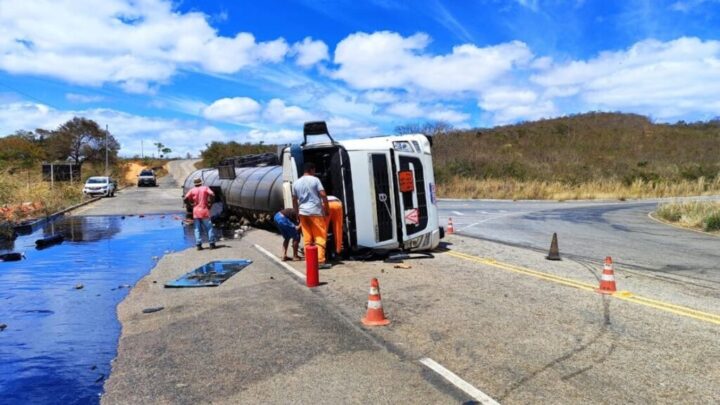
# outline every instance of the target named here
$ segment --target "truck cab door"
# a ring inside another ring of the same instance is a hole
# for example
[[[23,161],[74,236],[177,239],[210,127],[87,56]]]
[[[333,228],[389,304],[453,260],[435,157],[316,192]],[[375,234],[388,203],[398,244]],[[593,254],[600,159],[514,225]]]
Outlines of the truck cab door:
[[[400,221],[401,242],[407,241],[426,229],[428,225],[428,196],[426,190],[425,171],[421,157],[421,151],[416,151],[410,141],[393,141],[395,178],[398,200],[397,204],[399,212],[398,217]]]

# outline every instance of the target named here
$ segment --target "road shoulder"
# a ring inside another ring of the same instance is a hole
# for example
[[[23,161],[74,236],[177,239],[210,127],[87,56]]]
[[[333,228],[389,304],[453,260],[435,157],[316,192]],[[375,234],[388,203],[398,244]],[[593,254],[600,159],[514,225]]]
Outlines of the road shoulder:
[[[224,247],[213,251],[188,250],[165,256],[150,273],[138,283],[118,308],[118,315],[123,327],[116,360],[103,397],[102,403],[193,403],[286,402],[290,397],[294,402],[335,403],[382,401],[399,402],[408,401],[455,402],[461,399],[435,388],[423,378],[421,365],[400,359],[366,336],[361,330],[336,313],[322,297],[309,290],[243,240],[221,242]],[[247,258],[255,261],[218,288],[165,289],[162,284],[210,260]],[[145,314],[143,308],[164,307],[160,312]]]

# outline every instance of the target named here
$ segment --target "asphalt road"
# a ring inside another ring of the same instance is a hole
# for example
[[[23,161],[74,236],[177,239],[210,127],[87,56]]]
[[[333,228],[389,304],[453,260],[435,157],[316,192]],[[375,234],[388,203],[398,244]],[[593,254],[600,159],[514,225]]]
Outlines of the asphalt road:
[[[116,197],[104,197],[98,201],[73,211],[71,215],[127,215],[184,213],[184,207],[182,203],[182,191],[181,187],[186,177],[195,170],[193,165],[197,160],[174,160],[168,163],[169,175],[159,178],[157,187],[143,187],[131,186],[116,192]]]
[[[345,262],[319,274],[323,285],[311,290],[303,282],[259,252],[256,244],[276,254],[282,243],[278,235],[259,230],[248,231],[241,240],[223,241],[221,249],[199,252],[191,249],[165,256],[147,277],[140,281],[117,310],[123,326],[118,355],[102,403],[462,403],[473,398],[424,365],[427,358],[437,362],[468,384],[502,403],[717,403],[720,399],[720,346],[717,341],[720,287],[682,272],[664,273],[689,282],[668,282],[662,275],[658,250],[626,257],[604,249],[632,252],[628,239],[644,250],[654,240],[658,245],[682,246],[682,238],[709,237],[656,224],[645,216],[652,203],[442,201],[443,220],[451,214],[460,233],[447,238],[433,259],[407,260],[408,269],[381,262]],[[170,179],[157,188],[129,188],[114,198],[92,203],[85,213],[147,212],[158,209],[176,209],[180,196],[179,185]],[[249,258],[255,263],[215,289],[162,289],[162,284],[209,260]],[[616,275],[621,295],[609,296],[596,293],[600,267],[583,265],[583,260],[599,263],[609,253],[622,263],[633,261],[645,278],[620,268]],[[363,328],[358,321],[366,310],[369,281],[373,276],[381,280],[383,306],[392,323],[384,328]],[[560,233],[561,263],[543,259],[553,231]],[[143,308],[164,306],[161,312],[142,314]],[[292,263],[298,275],[304,273],[303,263]],[[477,230],[477,238],[463,237]],[[624,236],[639,231],[638,238]]]
[[[607,256],[611,256],[617,265],[661,276],[668,276],[688,281],[720,286],[720,237],[681,229],[659,223],[648,217],[648,213],[654,210],[658,202],[654,200],[619,202],[561,202],[462,200],[441,200],[440,205],[441,224],[447,224],[448,217],[452,217],[455,229],[459,234],[545,251],[549,249],[553,231],[558,234],[561,255],[593,262],[600,262]]]

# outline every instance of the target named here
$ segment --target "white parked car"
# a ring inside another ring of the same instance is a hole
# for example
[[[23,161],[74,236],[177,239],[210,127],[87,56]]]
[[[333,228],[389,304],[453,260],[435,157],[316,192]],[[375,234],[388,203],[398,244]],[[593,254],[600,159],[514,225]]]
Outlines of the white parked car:
[[[92,197],[93,196],[98,196],[113,197],[116,190],[116,184],[110,177],[104,176],[95,176],[87,179],[83,191],[84,195]]]

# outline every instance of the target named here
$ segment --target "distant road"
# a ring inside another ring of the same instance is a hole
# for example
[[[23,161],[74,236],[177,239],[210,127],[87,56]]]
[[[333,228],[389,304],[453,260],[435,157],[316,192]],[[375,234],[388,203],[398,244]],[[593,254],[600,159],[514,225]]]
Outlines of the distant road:
[[[158,179],[158,187],[143,187],[131,186],[120,191],[112,198],[103,198],[98,201],[73,211],[71,215],[127,215],[183,213],[184,209],[182,202],[182,192],[181,187],[184,181],[195,169],[194,164],[199,161],[195,159],[177,160],[168,162],[168,175]]]
[[[168,170],[169,174],[174,180],[178,186],[182,186],[186,178],[192,173],[197,170],[194,165],[201,160],[199,159],[186,159],[184,160],[173,160],[168,163]]]
[[[649,218],[647,214],[656,208],[658,200],[643,200],[623,202],[589,202],[454,200],[442,200],[439,205],[442,224],[447,224],[448,217],[452,217],[455,229],[459,234],[540,250],[548,251],[553,233],[557,231],[561,256],[600,262],[606,256],[611,256],[619,265],[660,275],[680,276],[684,280],[720,287],[720,237],[676,228],[659,223]]]

